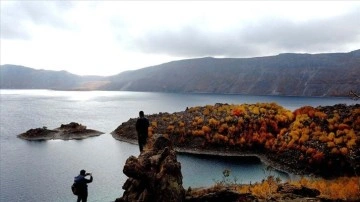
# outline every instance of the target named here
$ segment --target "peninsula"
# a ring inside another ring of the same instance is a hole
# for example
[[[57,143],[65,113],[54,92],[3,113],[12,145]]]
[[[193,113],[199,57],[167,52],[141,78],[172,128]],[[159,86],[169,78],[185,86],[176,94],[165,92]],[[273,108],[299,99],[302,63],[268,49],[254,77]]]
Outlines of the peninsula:
[[[274,103],[264,103],[233,105],[217,103],[219,104],[188,108],[184,111],[172,113],[163,113],[148,115],[150,121],[149,136],[160,134],[164,135],[172,141],[176,150],[181,152],[212,155],[251,156],[257,156],[265,163],[277,169],[296,174],[311,174],[317,176],[328,177],[353,176],[360,172],[360,104],[347,106],[343,104],[331,106],[321,106],[317,107],[305,106],[292,112]],[[119,140],[135,143],[137,139],[135,127],[136,119],[131,119],[122,124],[112,132],[113,137]]]

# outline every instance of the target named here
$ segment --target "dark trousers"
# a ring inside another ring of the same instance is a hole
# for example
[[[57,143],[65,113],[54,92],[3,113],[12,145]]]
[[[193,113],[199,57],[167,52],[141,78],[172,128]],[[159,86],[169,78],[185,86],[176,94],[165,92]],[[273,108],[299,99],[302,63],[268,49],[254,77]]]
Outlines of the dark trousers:
[[[141,153],[143,150],[143,148],[146,144],[147,140],[148,139],[144,138],[139,137],[138,140],[139,148]]]
[[[79,194],[78,197],[77,202],[87,202],[88,193],[83,193],[85,194]]]

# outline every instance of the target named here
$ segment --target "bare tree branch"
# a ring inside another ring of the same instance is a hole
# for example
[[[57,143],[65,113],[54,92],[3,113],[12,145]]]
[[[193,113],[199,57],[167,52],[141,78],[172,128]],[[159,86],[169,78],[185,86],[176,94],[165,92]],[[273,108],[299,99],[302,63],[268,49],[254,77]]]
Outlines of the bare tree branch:
[[[356,93],[351,90],[349,93],[349,94],[352,98],[352,99],[356,100],[360,99],[360,95]]]

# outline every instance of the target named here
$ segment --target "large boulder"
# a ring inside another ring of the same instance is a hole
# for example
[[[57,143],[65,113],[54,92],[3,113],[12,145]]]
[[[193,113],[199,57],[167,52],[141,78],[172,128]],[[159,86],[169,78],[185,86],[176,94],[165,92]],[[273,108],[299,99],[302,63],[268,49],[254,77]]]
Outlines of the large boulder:
[[[131,202],[135,201],[150,202],[180,202],[184,200],[185,196],[185,191],[182,184],[181,164],[177,161],[176,154],[173,148],[170,140],[164,137],[160,137],[156,139],[152,149],[143,151],[138,157],[130,156],[127,160],[123,169],[124,174],[129,177],[123,186],[124,192],[121,198],[116,199],[116,202]]]

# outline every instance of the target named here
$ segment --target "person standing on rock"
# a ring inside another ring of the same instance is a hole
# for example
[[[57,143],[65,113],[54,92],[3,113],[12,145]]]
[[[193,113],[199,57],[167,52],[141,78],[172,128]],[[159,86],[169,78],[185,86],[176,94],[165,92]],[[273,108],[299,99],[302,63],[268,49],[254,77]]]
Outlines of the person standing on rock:
[[[140,152],[144,151],[143,150],[144,145],[146,145],[148,134],[149,121],[146,117],[145,119],[144,112],[142,111],[139,112],[139,117],[137,120],[136,125],[136,129],[138,136],[138,140]]]
[[[93,180],[92,174],[90,173],[86,173],[86,171],[85,170],[81,170],[79,175],[78,176],[74,178],[74,181],[78,190],[78,197],[77,202],[85,202],[87,201],[88,193],[87,184],[92,182]],[[90,176],[90,179],[87,179],[84,177],[89,176]]]

